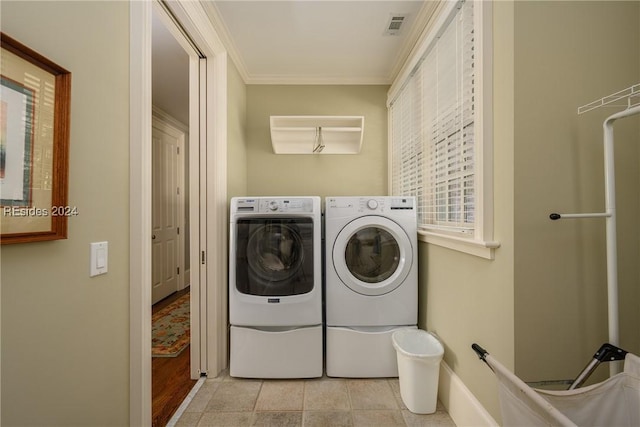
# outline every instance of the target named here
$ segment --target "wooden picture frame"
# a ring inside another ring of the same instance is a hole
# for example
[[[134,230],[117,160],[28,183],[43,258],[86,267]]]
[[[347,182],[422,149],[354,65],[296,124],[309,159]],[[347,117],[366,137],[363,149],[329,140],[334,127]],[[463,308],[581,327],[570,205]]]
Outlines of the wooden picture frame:
[[[77,215],[77,208],[68,206],[68,153],[69,149],[71,73],[48,59],[3,33],[0,33],[2,62],[0,104],[0,243],[7,244],[67,239],[67,217]]]

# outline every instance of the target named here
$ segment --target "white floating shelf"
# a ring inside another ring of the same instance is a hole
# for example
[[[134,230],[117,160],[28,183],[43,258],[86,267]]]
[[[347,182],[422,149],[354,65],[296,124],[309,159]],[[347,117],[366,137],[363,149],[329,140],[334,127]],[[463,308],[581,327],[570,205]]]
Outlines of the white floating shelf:
[[[364,121],[364,116],[271,116],[270,122],[272,145],[275,154],[356,154],[360,152],[363,137]],[[325,146],[321,149],[317,149],[320,142]]]

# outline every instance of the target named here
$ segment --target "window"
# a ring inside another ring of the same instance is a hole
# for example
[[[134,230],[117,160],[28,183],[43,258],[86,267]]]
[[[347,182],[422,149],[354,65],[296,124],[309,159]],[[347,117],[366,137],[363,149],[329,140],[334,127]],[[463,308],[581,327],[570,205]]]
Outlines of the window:
[[[491,106],[482,96],[491,85],[491,74],[482,68],[491,61],[485,57],[491,49],[482,50],[482,45],[491,39],[486,34],[491,29],[487,22],[486,2],[468,0],[455,3],[443,1],[435,11],[425,37],[418,44],[415,56],[408,61],[389,93],[390,151],[390,187],[393,195],[416,195],[418,206],[418,226],[423,240],[491,258],[497,243],[486,240],[492,238],[491,189],[491,181],[485,172],[489,171],[491,140],[490,130]]]

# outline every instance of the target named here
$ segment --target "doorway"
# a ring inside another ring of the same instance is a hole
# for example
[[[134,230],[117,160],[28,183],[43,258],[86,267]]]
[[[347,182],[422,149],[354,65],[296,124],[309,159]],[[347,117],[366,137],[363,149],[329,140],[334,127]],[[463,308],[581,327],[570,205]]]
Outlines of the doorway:
[[[172,12],[174,20],[199,48],[202,55],[196,59],[190,57],[190,99],[197,107],[190,109],[189,128],[197,130],[189,134],[189,190],[190,208],[188,218],[191,225],[189,250],[192,332],[190,372],[192,379],[207,375],[214,378],[227,366],[226,247],[227,235],[226,156],[226,52],[202,4],[198,2],[156,1],[148,2],[129,2],[130,72],[130,224],[130,425],[151,425],[151,262],[152,124],[151,117],[152,105],[151,76],[152,29],[153,9],[159,7]]]
[[[188,243],[184,236],[189,236],[188,211],[188,185],[189,158],[187,150],[190,130],[190,60],[198,61],[200,56],[182,36],[166,8],[154,7],[152,17],[152,126],[151,245],[152,359],[151,363],[152,397],[152,427],[164,427],[197,381],[191,377],[190,315],[190,285],[188,272],[189,258]]]

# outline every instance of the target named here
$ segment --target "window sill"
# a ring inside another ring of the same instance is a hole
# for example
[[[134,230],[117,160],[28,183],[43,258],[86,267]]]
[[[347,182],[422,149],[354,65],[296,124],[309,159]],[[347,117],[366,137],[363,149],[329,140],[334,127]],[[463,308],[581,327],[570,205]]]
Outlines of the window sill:
[[[418,240],[420,241],[454,250],[487,259],[494,260],[495,250],[500,246],[500,242],[490,241],[481,241],[449,235],[448,235],[421,230],[418,233]]]

